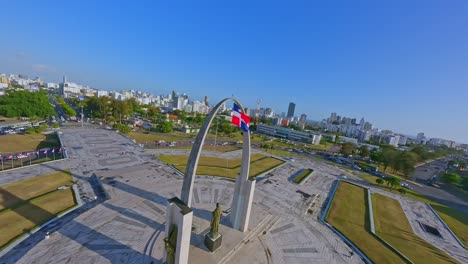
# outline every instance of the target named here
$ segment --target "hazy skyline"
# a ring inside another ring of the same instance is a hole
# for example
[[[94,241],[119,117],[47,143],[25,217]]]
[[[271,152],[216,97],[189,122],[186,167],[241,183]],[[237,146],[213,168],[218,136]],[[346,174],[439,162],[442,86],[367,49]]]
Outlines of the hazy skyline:
[[[179,3],[128,2],[117,5],[110,1],[82,1],[74,3],[59,1],[11,1],[1,4],[4,10],[3,21],[7,21],[0,43],[0,72],[38,75],[47,80],[59,82],[64,74],[72,81],[107,90],[136,89],[158,94],[174,90],[190,94],[193,98],[201,99],[208,94],[211,103],[234,94],[246,106],[255,108],[257,99],[262,99],[262,107],[272,107],[277,113],[286,112],[289,102],[296,102],[296,116],[306,112],[309,119],[321,120],[334,111],[343,116],[359,118],[364,117],[378,127],[412,135],[424,131],[428,137],[440,137],[468,143],[468,127],[466,106],[468,95],[468,16],[468,1],[394,1],[390,3],[336,1],[326,3],[302,2],[235,2],[203,1]]]

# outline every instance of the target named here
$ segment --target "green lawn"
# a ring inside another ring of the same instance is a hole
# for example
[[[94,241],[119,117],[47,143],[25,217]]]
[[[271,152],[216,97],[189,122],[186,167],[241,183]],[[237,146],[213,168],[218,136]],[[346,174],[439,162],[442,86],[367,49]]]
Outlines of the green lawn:
[[[0,191],[3,195],[0,198],[0,212],[6,208],[11,208],[15,207],[23,201],[28,200],[41,195],[55,190],[61,186],[70,186],[74,183],[71,175],[70,170],[65,170],[34,177],[0,186]]]
[[[299,184],[309,175],[314,171],[311,169],[306,169],[304,170],[303,170],[301,174],[294,178],[293,182]]]
[[[168,142],[189,141],[194,141],[197,135],[196,133],[189,134],[177,131],[175,131],[168,133],[142,132],[141,131],[135,132],[131,131],[128,135],[131,139],[135,139],[139,143],[153,142],[161,140]],[[232,136],[227,136],[220,134],[216,135],[214,134],[208,133],[206,139],[214,140],[216,136],[217,142],[230,141],[228,142],[238,141],[242,141],[242,135],[238,132],[231,135]],[[251,138],[252,141],[257,141],[258,137],[252,135]]]
[[[30,151],[42,148],[49,147],[59,147],[60,143],[56,134],[52,133],[47,135],[41,134],[27,134],[23,135],[17,134],[5,135],[0,137],[0,154],[7,153],[14,153],[26,151]]]
[[[231,178],[235,178],[240,172],[240,168],[242,160],[240,158],[234,159],[227,159],[215,157],[201,156],[199,162],[197,170],[197,175],[205,175],[226,177]],[[251,162],[249,176],[251,177],[256,176],[272,168],[284,163],[284,161],[271,157],[268,157],[261,154],[253,154],[251,157]],[[157,157],[167,163],[175,166],[179,171],[185,172],[188,156],[186,155],[161,155]]]
[[[372,199],[376,234],[386,241],[407,257],[414,263],[458,263],[458,262],[439,249],[433,246],[421,238],[414,234],[411,226],[407,219],[405,214],[398,201],[394,199],[378,194],[373,194]]]
[[[405,263],[400,257],[388,248],[370,233],[369,213],[367,209],[367,197],[365,189],[345,182],[340,182],[338,187],[327,217],[327,222],[333,226],[349,239],[370,259],[375,263]]]
[[[407,190],[405,196],[430,204],[432,207],[439,215],[450,228],[464,244],[468,248],[468,215],[448,207],[437,202],[431,200],[427,197],[420,194],[412,190]],[[355,175],[364,180],[368,182],[377,186],[376,181],[377,177],[372,176],[366,173],[355,173]],[[390,191],[390,188],[384,184],[384,185],[379,186],[383,189]],[[395,189],[391,192],[398,192]]]
[[[195,139],[195,135],[188,134],[179,132],[165,133],[143,132],[131,132],[127,135],[132,139],[135,139],[137,143],[141,143],[152,142],[162,140],[167,141],[165,142],[180,141],[193,140]]]
[[[63,172],[56,172],[23,180],[2,186],[0,189],[0,250],[34,228],[53,218],[58,214],[72,207],[76,204],[72,187],[61,191],[56,188],[64,185],[69,186],[72,184],[72,178],[68,170]]]

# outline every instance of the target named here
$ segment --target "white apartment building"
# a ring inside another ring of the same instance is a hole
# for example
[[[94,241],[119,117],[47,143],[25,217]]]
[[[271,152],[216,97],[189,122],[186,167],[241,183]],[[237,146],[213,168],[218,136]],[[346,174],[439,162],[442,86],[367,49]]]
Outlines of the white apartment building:
[[[277,126],[272,126],[264,124],[257,124],[257,132],[263,134],[271,136],[283,138],[295,141],[310,143],[315,144],[320,144],[321,136],[320,134],[314,134],[306,132],[293,130],[293,129]]]

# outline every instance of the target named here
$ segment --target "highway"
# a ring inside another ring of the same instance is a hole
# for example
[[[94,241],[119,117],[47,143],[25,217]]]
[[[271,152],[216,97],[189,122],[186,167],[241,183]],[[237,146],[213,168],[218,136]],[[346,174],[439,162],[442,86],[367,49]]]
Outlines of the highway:
[[[438,178],[433,186],[428,185],[428,181],[435,175],[439,175],[440,173],[445,171],[448,159],[444,158],[443,159],[439,159],[417,167],[415,171],[412,176],[414,181],[420,184],[421,186],[413,185],[415,191],[421,194],[439,202],[449,206],[453,208],[464,212],[468,214],[468,200],[464,197],[456,193],[451,192],[444,183],[439,183]]]

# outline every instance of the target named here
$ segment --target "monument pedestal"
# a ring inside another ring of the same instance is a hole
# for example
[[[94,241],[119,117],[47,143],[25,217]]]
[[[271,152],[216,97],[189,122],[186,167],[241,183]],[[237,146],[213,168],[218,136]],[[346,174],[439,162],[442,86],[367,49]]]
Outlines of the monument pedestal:
[[[210,252],[213,252],[221,246],[222,240],[222,235],[218,233],[218,237],[214,239],[210,237],[209,231],[205,236],[205,238],[204,243],[206,247],[207,247]]]

